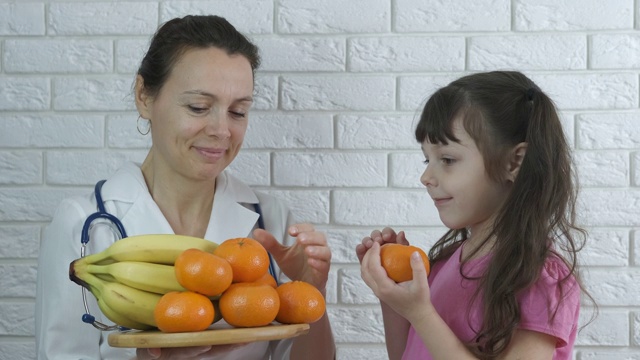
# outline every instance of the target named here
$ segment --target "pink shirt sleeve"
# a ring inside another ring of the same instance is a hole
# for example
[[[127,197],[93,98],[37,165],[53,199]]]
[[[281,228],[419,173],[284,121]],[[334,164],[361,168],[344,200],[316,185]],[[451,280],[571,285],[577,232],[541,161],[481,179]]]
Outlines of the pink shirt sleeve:
[[[521,313],[521,321],[520,328],[547,334],[557,338],[557,348],[572,347],[577,332],[580,300],[580,288],[573,276],[560,283],[568,274],[569,270],[562,260],[552,256],[547,261],[537,282],[518,296]]]

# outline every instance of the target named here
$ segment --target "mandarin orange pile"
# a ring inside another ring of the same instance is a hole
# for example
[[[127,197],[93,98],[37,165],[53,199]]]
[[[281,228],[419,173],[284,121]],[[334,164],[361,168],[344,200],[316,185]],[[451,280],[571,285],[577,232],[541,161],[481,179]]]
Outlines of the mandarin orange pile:
[[[326,304],[321,292],[310,284],[302,281],[293,281],[278,285],[275,279],[269,272],[269,255],[263,246],[256,240],[249,238],[233,238],[222,242],[212,253],[195,249],[185,250],[176,260],[174,266],[178,282],[188,291],[167,293],[161,299],[154,312],[158,329],[164,332],[181,332],[202,331],[221,318],[234,327],[256,327],[268,325],[275,321],[285,324],[312,323],[320,319],[325,312]]]

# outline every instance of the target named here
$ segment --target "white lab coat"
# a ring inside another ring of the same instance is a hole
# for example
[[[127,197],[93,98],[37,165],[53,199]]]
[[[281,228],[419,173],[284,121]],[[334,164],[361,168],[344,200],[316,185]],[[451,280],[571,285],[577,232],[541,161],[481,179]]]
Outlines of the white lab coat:
[[[45,232],[40,249],[36,298],[36,343],[38,359],[115,359],[119,360],[135,358],[135,349],[112,348],[107,343],[108,332],[102,332],[81,321],[84,310],[80,286],[72,282],[68,277],[69,264],[80,256],[80,233],[86,218],[97,210],[95,196],[92,192],[87,196],[68,198],[61,203]],[[289,210],[273,197],[256,192],[224,171],[216,180],[215,199],[205,238],[218,243],[230,238],[250,236],[253,229],[257,227],[258,215],[251,204],[259,203],[262,209],[265,228],[276,237],[287,244],[291,241],[286,231],[290,221]],[[173,234],[173,230],[150,195],[139,166],[128,162],[106,181],[101,191],[106,210],[117,217],[123,224],[128,236],[143,234]],[[251,343],[217,359],[288,359],[292,340]],[[87,255],[106,249],[116,239],[107,226],[98,225],[93,228],[87,250]],[[98,321],[108,324],[113,324],[102,315],[92,294],[86,291],[90,312]]]

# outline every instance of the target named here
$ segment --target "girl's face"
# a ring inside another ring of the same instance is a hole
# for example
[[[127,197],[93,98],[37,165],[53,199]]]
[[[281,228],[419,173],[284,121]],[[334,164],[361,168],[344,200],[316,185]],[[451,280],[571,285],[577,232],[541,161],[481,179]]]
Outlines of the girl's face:
[[[199,180],[213,179],[231,163],[240,150],[248,123],[248,113],[252,104],[253,84],[253,74],[249,61],[241,55],[228,55],[225,51],[212,47],[204,49],[191,49],[184,53],[174,66],[166,82],[156,97],[151,98],[142,94],[136,96],[138,108],[142,117],[150,120],[152,125],[152,152],[155,166],[171,172],[176,172],[190,179]]]
[[[482,156],[474,141],[463,127],[462,121],[459,117],[452,124],[453,135],[461,142],[449,141],[448,145],[430,143],[428,140],[422,143],[422,149],[426,159],[427,167],[421,177],[421,183],[426,186],[429,194],[438,210],[441,221],[449,228],[454,229],[468,228],[472,234],[483,233],[490,225],[492,218],[508,195],[508,189],[506,184],[500,184],[490,179],[486,172]]]

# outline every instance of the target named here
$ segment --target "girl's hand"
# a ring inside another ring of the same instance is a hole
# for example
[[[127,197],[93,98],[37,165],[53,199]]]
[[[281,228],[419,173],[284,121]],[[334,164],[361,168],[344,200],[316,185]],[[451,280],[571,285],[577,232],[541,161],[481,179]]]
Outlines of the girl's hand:
[[[313,285],[317,288],[324,294],[329,273],[331,257],[331,252],[328,246],[325,234],[315,230],[314,226],[310,224],[297,224],[289,227],[289,234],[297,239],[295,244],[289,247],[282,245],[268,232],[262,229],[256,229],[253,233],[254,238],[262,244],[273,257],[276,262],[285,275],[292,280],[299,280],[307,282]]]
[[[382,231],[374,230],[369,236],[362,239],[361,243],[356,246],[356,254],[361,264],[363,259],[366,252],[370,249],[374,242],[384,245],[386,243],[397,243],[406,245],[410,244],[409,243],[406,238],[403,230],[396,234],[394,230],[389,227],[385,227]]]
[[[169,348],[138,348],[136,351],[137,359],[141,360],[162,359],[193,360],[197,359],[200,360],[213,359],[219,355],[227,353],[243,345],[244,344],[231,344],[229,345],[203,346],[191,347]]]
[[[397,313],[412,323],[422,318],[435,312],[430,300],[430,293],[427,275],[424,264],[418,253],[414,252],[411,256],[411,265],[413,273],[413,280],[401,283],[397,283],[388,277],[386,271],[381,265],[380,252],[380,242],[374,241],[369,250],[364,255],[361,262],[361,274],[362,278],[380,300],[389,306]]]

